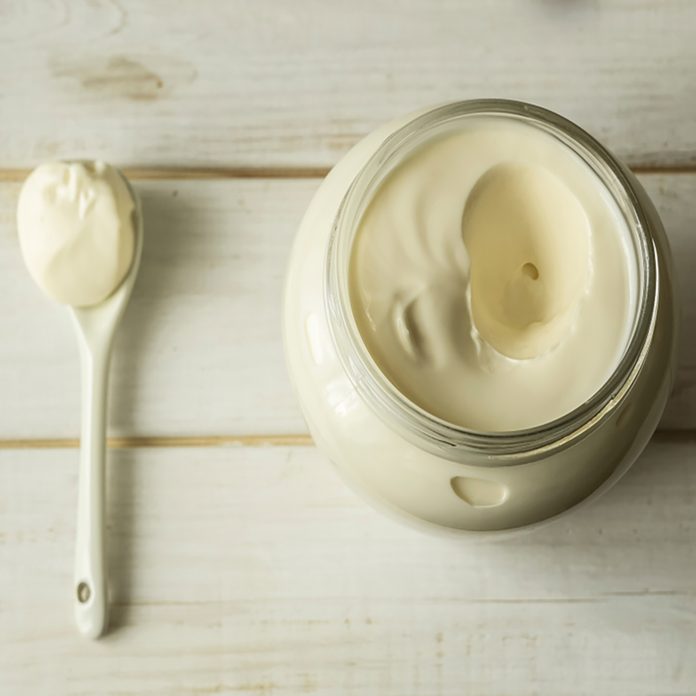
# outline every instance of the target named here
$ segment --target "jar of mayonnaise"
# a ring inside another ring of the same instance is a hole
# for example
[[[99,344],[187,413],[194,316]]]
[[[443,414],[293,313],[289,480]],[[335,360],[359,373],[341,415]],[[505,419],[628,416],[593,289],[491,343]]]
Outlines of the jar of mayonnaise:
[[[464,532],[493,532],[535,525],[561,514],[607,489],[635,461],[657,426],[675,377],[677,324],[673,276],[667,239],[655,208],[631,172],[591,136],[566,119],[536,106],[501,99],[451,103],[390,123],[361,140],[328,174],[305,213],[291,255],[285,292],[284,335],[289,372],[313,438],[349,483],[377,507],[421,526]]]

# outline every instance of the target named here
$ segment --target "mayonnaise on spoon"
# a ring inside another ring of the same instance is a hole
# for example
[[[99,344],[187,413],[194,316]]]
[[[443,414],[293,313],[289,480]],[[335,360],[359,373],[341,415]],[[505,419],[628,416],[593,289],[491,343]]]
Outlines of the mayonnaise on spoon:
[[[107,624],[107,588],[104,561],[105,555],[104,532],[106,413],[109,364],[115,331],[131,293],[140,262],[143,238],[142,219],[137,198],[125,179],[118,170],[104,163],[60,163],[42,164],[27,179],[20,194],[17,215],[21,249],[29,272],[42,290],[55,301],[69,306],[79,343],[82,374],[82,425],[74,590],[75,617],[80,632],[94,639],[102,634]]]
[[[96,305],[110,295],[122,282],[132,263],[134,247],[134,228],[133,221],[134,201],[123,178],[115,168],[101,162],[69,163],[57,162],[40,165],[29,176],[20,193],[17,213],[20,244],[27,268],[37,284],[51,298],[61,303],[79,307]]]

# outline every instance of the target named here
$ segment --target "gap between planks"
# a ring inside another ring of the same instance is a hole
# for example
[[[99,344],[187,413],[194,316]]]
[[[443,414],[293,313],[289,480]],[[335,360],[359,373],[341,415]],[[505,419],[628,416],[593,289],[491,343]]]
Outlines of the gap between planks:
[[[107,439],[107,446],[111,449],[163,448],[210,448],[235,446],[240,447],[306,447],[315,446],[310,434],[298,433],[296,434],[223,435],[199,436],[150,436],[112,437]],[[79,449],[80,442],[78,438],[43,438],[41,439],[0,439],[0,450],[43,449]],[[696,429],[692,430],[659,430],[652,436],[652,441],[659,442],[685,443],[696,442]]]
[[[331,167],[217,167],[125,167],[121,168],[123,172],[130,180],[205,180],[226,179],[312,179],[323,178],[330,172]],[[32,170],[28,168],[5,169],[0,168],[0,182],[22,182]]]
[[[302,447],[313,446],[313,440],[309,434],[268,434],[264,435],[222,435],[200,436],[153,436],[111,437],[107,439],[107,447],[111,449],[159,448],[204,448],[233,446],[244,447]],[[41,438],[39,439],[0,439],[0,450],[39,449],[79,449],[80,442],[78,438]]]
[[[282,167],[255,167],[235,166],[187,167],[146,166],[142,167],[123,167],[122,171],[131,180],[208,180],[225,179],[317,179],[324,178],[330,170],[330,166]],[[696,174],[696,163],[680,165],[635,165],[630,167],[633,172],[639,175],[662,174],[667,175]],[[32,170],[27,168],[0,169],[0,182],[22,182]]]

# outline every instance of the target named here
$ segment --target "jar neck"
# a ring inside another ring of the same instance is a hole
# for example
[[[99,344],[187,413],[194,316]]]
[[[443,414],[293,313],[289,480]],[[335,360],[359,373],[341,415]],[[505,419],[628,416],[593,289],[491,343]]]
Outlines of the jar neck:
[[[640,371],[651,343],[658,303],[657,260],[649,223],[628,175],[619,162],[599,143],[573,123],[552,112],[529,104],[504,100],[481,100],[455,103],[436,108],[415,118],[387,137],[356,176],[340,204],[332,229],[326,256],[325,301],[333,341],[344,370],[359,395],[383,422],[422,449],[455,461],[472,452],[511,459],[554,451],[568,446],[600,424],[624,399]],[[637,302],[633,324],[625,351],[614,372],[590,399],[566,415],[534,428],[504,432],[484,432],[467,429],[434,416],[403,395],[377,366],[360,335],[350,302],[349,270],[353,244],[363,213],[382,183],[396,167],[426,142],[458,129],[471,116],[497,116],[524,122],[548,133],[579,156],[611,195],[626,223],[635,255],[637,284]]]

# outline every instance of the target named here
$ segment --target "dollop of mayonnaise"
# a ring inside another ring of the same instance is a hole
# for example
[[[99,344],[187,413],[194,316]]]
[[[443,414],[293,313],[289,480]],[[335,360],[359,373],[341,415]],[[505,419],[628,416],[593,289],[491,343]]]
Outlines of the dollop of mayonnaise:
[[[127,274],[133,260],[135,240],[134,219],[135,205],[127,185],[116,169],[102,162],[57,162],[40,165],[29,175],[20,192],[17,215],[20,246],[27,267],[34,280],[47,295],[59,303],[79,307],[96,305],[104,300],[117,289]]]
[[[377,365],[404,395],[427,411],[447,421],[471,430],[499,432],[536,427],[567,414],[591,397],[614,371],[627,345],[635,314],[637,273],[628,227],[612,196],[591,169],[569,147],[539,128],[503,117],[481,116],[469,118],[461,128],[427,142],[389,173],[370,202],[359,224],[350,261],[350,301],[361,337]]]
[[[462,220],[463,241],[470,260],[470,310],[475,328],[486,342],[504,356],[519,359],[537,358],[559,345],[577,320],[579,303],[589,288],[591,277],[591,231],[587,215],[575,196],[559,177],[540,167],[518,164],[504,163],[494,166],[481,177],[468,197]]]

